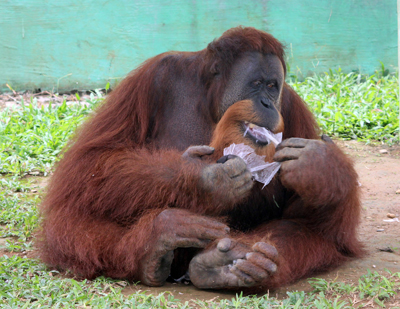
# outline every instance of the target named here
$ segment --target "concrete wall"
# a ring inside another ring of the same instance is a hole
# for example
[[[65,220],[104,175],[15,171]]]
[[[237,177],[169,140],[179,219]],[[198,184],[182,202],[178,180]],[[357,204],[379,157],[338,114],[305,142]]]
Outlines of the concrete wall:
[[[252,26],[270,32],[286,45],[288,62],[291,72],[299,76],[341,67],[345,71],[357,70],[370,74],[380,67],[380,61],[393,70],[397,65],[397,27],[396,0],[183,0],[168,1],[142,0],[0,0],[0,91],[8,90],[6,83],[16,90],[34,89],[38,88],[57,91],[76,89],[92,89],[122,78],[130,71],[147,58],[167,50],[200,50],[226,30],[237,25]]]

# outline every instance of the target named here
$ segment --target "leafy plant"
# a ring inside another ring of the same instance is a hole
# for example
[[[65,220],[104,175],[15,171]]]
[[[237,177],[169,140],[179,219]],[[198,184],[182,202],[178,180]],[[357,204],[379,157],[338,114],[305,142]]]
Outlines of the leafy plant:
[[[56,105],[51,103],[47,106],[38,104],[37,99],[34,97],[28,105],[23,100],[19,108],[11,109],[6,109],[0,112],[0,173],[6,174],[8,173],[20,175],[29,174],[35,175],[40,174],[47,175],[69,138],[76,128],[88,114],[100,99],[94,99],[87,102],[87,104],[76,104],[68,105],[65,99],[61,105]]]
[[[397,75],[382,75],[378,73],[371,76],[365,76],[355,73],[345,74],[340,69],[336,72],[330,71],[322,75],[317,75],[307,78],[304,82],[299,82],[293,79],[288,83],[300,94],[309,105],[322,129],[326,134],[346,139],[356,139],[367,142],[374,141],[381,141],[391,144],[399,141],[399,91]]]
[[[400,273],[382,275],[368,271],[366,275],[361,277],[357,285],[315,278],[309,281],[314,290],[310,294],[303,291],[288,292],[286,297],[279,299],[265,295],[261,297],[237,295],[233,298],[209,301],[194,300],[182,303],[169,294],[149,295],[141,291],[125,297],[121,290],[129,283],[104,278],[80,281],[45,266],[36,260],[17,256],[16,252],[29,252],[32,248],[32,236],[38,225],[38,212],[36,206],[40,203],[42,190],[38,185],[39,175],[47,176],[76,128],[103,99],[101,91],[94,91],[86,102],[69,104],[64,100],[62,104],[40,105],[34,97],[27,105],[23,100],[16,108],[0,110],[0,175],[0,228],[0,238],[6,238],[4,249],[12,253],[0,256],[0,308],[227,308],[288,308],[363,308],[364,304],[373,302],[380,306],[384,306],[400,293]],[[398,138],[398,90],[397,77],[388,74],[382,64],[382,73],[367,77],[356,73],[329,72],[324,75],[307,78],[303,83],[293,79],[289,83],[308,102],[324,132],[341,138],[394,143]],[[80,95],[76,93],[76,98],[81,101]]]

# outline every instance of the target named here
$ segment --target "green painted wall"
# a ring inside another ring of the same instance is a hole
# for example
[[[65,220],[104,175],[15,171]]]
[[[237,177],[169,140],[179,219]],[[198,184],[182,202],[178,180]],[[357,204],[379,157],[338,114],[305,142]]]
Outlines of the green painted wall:
[[[200,50],[227,29],[239,25],[251,26],[268,31],[285,43],[289,65],[292,73],[302,76],[340,66],[344,71],[359,70],[364,73],[373,73],[380,65],[380,60],[388,67],[397,67],[397,27],[396,0],[191,0],[162,1],[148,0],[0,0],[0,91],[6,91],[6,83],[17,90],[40,88],[58,91],[77,89],[92,89],[96,87],[104,87],[107,82],[120,79],[147,58],[167,50]]]

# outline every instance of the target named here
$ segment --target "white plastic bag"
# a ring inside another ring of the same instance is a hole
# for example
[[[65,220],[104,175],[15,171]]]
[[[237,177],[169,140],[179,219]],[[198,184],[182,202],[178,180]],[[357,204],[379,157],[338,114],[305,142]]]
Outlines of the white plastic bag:
[[[249,130],[251,130],[251,133],[253,136],[257,137],[259,136],[262,140],[266,140],[270,143],[272,143],[276,146],[280,143],[282,142],[282,132],[275,134],[263,127],[254,126],[254,127],[250,129],[249,126],[245,131],[244,135],[245,137]]]
[[[253,148],[249,146],[242,143],[240,144],[236,144],[232,143],[229,147],[225,148],[223,154],[226,155],[232,154],[240,157],[244,160],[248,167],[248,168],[255,180],[264,184],[263,188],[268,185],[281,166],[281,163],[275,162],[270,162],[272,163],[265,162],[265,156],[260,156],[255,153]],[[282,141],[282,133],[274,134],[266,129],[260,127],[256,127],[252,129],[252,134],[256,133],[261,135],[276,146]],[[247,132],[246,130],[245,136]]]

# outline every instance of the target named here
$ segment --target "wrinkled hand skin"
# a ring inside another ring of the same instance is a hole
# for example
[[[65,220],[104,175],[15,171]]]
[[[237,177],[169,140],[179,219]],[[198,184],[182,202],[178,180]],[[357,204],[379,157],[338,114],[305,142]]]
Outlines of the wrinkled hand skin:
[[[329,137],[323,135],[321,140],[312,140],[300,138],[290,138],[285,140],[277,146],[273,160],[282,163],[279,176],[282,183],[286,188],[293,190],[306,199],[309,204],[313,205],[328,202],[333,202],[335,193],[347,182],[353,181],[346,171],[348,163],[341,152]],[[328,179],[326,174],[333,175],[336,173],[337,177],[333,176]],[[339,185],[335,180],[340,178],[342,185]],[[345,167],[344,172],[340,170]]]
[[[200,253],[191,260],[189,267],[189,274],[191,282],[198,288],[205,289],[215,289],[245,287],[250,287],[262,282],[274,274],[277,270],[276,262],[278,257],[275,247],[263,242],[257,242],[251,247],[230,238],[222,238],[215,246]]]
[[[229,229],[226,225],[214,220],[201,216],[192,214],[184,210],[171,208],[164,210],[158,215],[154,221],[152,239],[156,239],[155,243],[149,244],[150,251],[145,254],[140,265],[141,275],[139,279],[143,283],[149,286],[160,286],[164,284],[169,275],[172,262],[174,256],[173,250],[177,248],[184,248],[188,247],[203,248],[216,239],[227,236]]]
[[[209,193],[220,201],[231,204],[237,202],[247,196],[250,192],[254,184],[251,173],[247,168],[246,163],[240,157],[234,156],[225,156],[213,164],[209,164],[204,167],[201,172],[199,186],[201,189]],[[214,148],[207,146],[193,146],[188,148],[182,156],[184,158],[191,159],[202,158],[203,156],[210,155],[214,152]]]

